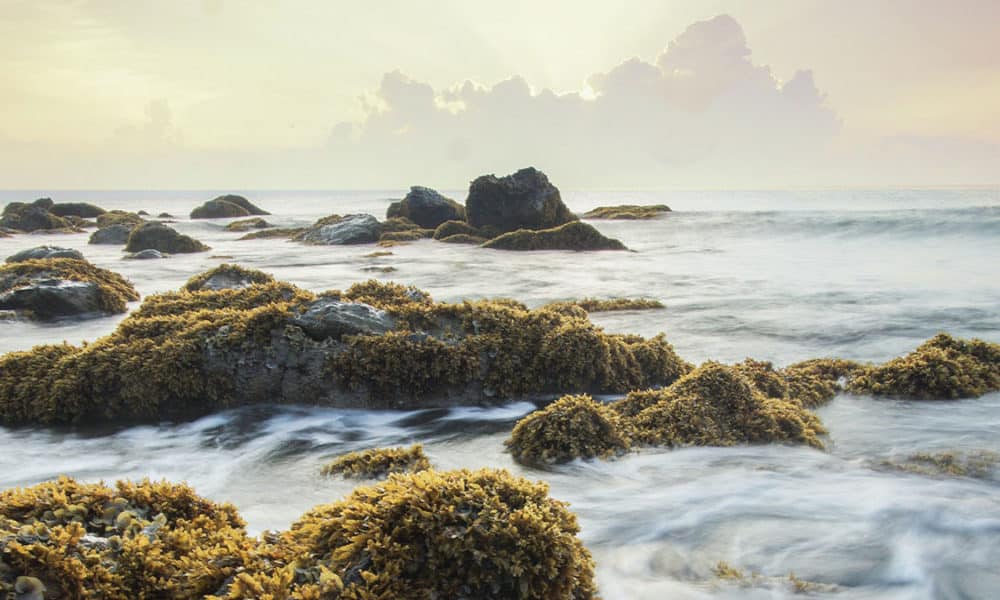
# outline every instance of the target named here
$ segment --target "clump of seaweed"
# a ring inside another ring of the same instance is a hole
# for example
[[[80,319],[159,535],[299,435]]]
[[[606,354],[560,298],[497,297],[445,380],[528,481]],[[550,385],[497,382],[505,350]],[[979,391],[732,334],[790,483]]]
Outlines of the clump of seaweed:
[[[862,367],[853,372],[846,388],[852,393],[929,400],[943,400],[978,397],[987,393],[1000,390],[1000,345],[977,339],[966,340],[955,338],[943,332],[922,344],[908,355],[893,359],[880,365]]]
[[[790,365],[779,371],[787,386],[788,390],[787,396],[797,401],[807,408],[815,408],[829,402],[837,393],[843,389],[842,381],[862,365],[851,360],[823,358],[807,360]]]
[[[492,249],[521,251],[554,250],[589,251],[602,250],[626,250],[627,248],[618,240],[606,237],[591,225],[578,221],[572,221],[554,228],[538,230],[522,229],[503,234],[484,243],[483,247]]]
[[[725,561],[719,561],[712,569],[713,574],[719,579],[734,583],[744,588],[767,587],[782,587],[796,594],[820,592],[833,592],[839,589],[837,585],[804,580],[799,578],[792,571],[786,576],[767,576],[754,572],[748,575],[742,570],[731,565]]]
[[[505,444],[517,462],[529,465],[538,465],[567,462],[579,458],[610,458],[623,453],[630,447],[630,442],[619,422],[619,416],[606,406],[586,395],[563,397],[544,408],[534,412],[517,422],[510,437]]]
[[[426,235],[424,230],[416,229],[410,230],[384,232],[380,237],[378,241],[405,242],[415,241],[429,237]]]
[[[661,205],[634,205],[602,206],[598,207],[583,214],[582,217],[586,219],[636,220],[643,219],[651,219],[672,211],[668,206],[660,204]]]
[[[230,578],[256,564],[252,540],[247,537],[243,522],[232,505],[213,503],[196,495],[189,486],[164,482],[118,482],[114,488],[99,484],[84,484],[64,477],[59,480],[0,493],[0,596],[15,598],[103,598],[119,600],[148,597],[199,599],[218,590]]]
[[[900,459],[888,459],[882,462],[883,466],[915,474],[940,477],[945,476],[955,477],[988,478],[997,472],[1000,462],[1000,453],[988,450],[973,450],[966,452],[959,451],[921,452],[915,453]]]
[[[666,308],[659,300],[640,298],[642,299],[616,298],[609,299],[587,298],[582,299],[548,303],[541,308],[562,312],[565,308],[570,306],[582,308],[586,313],[640,310],[649,310]]]
[[[127,302],[139,299],[139,294],[129,281],[119,274],[98,267],[85,260],[69,258],[49,258],[47,259],[35,259],[0,265],[0,291],[8,291],[17,289],[43,278],[71,281],[93,283],[97,285],[98,295],[98,305],[101,311],[111,314],[120,314],[127,310]]]
[[[484,469],[479,471],[423,472],[393,475],[376,486],[357,488],[346,500],[312,509],[274,541],[266,569],[243,573],[234,578],[218,597],[234,600],[244,598],[389,598],[405,600],[432,598],[522,599],[527,600],[559,599],[590,600],[598,597],[593,578],[594,561],[577,536],[579,525],[564,503],[549,498],[546,484],[529,482],[501,470]]]
[[[383,478],[392,473],[415,472],[430,469],[431,465],[423,451],[423,447],[419,444],[406,448],[378,448],[348,453],[323,466],[320,474],[327,475],[341,475],[345,477],[378,479]]]
[[[441,238],[438,241],[445,243],[476,245],[480,245],[486,242],[488,238],[485,238],[467,234],[456,234]]]

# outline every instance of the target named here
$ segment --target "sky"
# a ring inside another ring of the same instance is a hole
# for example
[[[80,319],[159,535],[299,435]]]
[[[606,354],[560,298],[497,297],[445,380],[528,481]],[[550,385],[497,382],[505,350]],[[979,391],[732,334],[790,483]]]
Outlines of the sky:
[[[591,2],[584,0],[380,0],[372,2],[329,0],[0,0],[0,189],[390,189],[417,184],[455,190],[482,173],[504,174],[530,164],[545,171],[556,184],[569,189],[720,189],[996,185],[1000,180],[1000,3],[992,0],[630,0]]]

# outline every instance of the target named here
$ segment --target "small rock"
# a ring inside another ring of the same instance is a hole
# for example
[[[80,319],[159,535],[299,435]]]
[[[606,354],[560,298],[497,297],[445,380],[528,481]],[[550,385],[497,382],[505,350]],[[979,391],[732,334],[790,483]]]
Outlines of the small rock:
[[[245,232],[254,229],[266,229],[274,226],[258,216],[254,218],[235,221],[228,224],[225,228],[226,231],[239,232]]]
[[[133,230],[129,236],[125,250],[129,252],[137,252],[148,249],[153,249],[170,254],[202,252],[211,249],[204,244],[186,235],[181,234],[169,226],[156,222],[147,222]]]
[[[126,255],[123,258],[131,260],[137,260],[160,259],[169,257],[165,254],[155,249],[148,249]]]
[[[305,312],[293,318],[292,323],[299,326],[313,339],[339,338],[344,335],[368,334],[381,335],[395,327],[395,320],[385,312],[366,304],[345,302],[329,298],[320,298],[308,307]]]
[[[21,251],[7,257],[6,262],[9,263],[23,262],[29,260],[51,258],[71,258],[84,260],[82,253],[75,249],[46,245],[45,245]]]

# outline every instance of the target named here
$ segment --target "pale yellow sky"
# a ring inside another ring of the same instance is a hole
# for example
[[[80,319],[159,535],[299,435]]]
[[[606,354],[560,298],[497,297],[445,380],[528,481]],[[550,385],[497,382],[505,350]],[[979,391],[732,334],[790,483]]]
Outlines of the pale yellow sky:
[[[1000,180],[995,161],[1000,155],[1000,2],[777,0],[476,1],[186,0],[0,0],[0,187],[389,187],[411,182],[414,173],[428,173],[445,185],[469,180],[481,169],[499,172],[530,160],[553,165],[571,186],[690,187],[995,183]],[[535,133],[576,138],[572,146],[634,145],[637,113],[660,129],[642,142],[630,169],[611,167],[603,177],[582,176],[556,143],[533,155]],[[487,89],[516,75],[528,84],[528,100],[513,91],[466,96],[460,118],[440,107],[448,90],[470,79]],[[628,75],[596,102],[554,104],[538,94],[545,89],[593,97],[586,84],[613,72]],[[765,140],[774,162],[816,151],[792,169],[741,169],[741,153],[754,154],[753,139]],[[685,37],[691,49],[670,54],[668,71],[657,59],[692,25],[723,14],[732,18]],[[441,142],[440,153],[410,165],[404,147],[427,147],[433,125]],[[963,164],[935,164],[929,157],[937,141],[962,150]],[[497,141],[465,138],[461,131],[501,137],[513,127],[519,137]],[[639,58],[633,71],[615,69],[633,56]],[[514,126],[493,127],[511,115],[520,115]],[[730,61],[731,45],[747,50]],[[577,114],[557,129],[550,122]]]

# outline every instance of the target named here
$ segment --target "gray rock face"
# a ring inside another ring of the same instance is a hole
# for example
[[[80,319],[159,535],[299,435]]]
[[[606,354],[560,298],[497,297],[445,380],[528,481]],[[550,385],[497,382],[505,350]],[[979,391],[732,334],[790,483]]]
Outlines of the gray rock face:
[[[409,219],[423,228],[435,228],[445,222],[452,220],[464,220],[466,213],[465,208],[460,204],[449,198],[443,196],[435,190],[421,186],[412,186],[409,192],[403,200],[391,204],[387,211],[386,218],[400,217]]]
[[[0,293],[0,309],[13,310],[30,310],[36,319],[47,320],[61,317],[82,315],[101,312],[100,303],[100,292],[96,283],[71,281],[56,279],[39,279],[28,285]]]
[[[471,183],[466,204],[467,221],[475,228],[489,227],[504,232],[515,231],[519,229],[549,229],[576,220],[576,216],[571,213],[562,201],[559,190],[551,184],[545,174],[529,166],[507,176],[499,178],[493,175],[480,176]]]
[[[86,203],[56,203],[48,210],[53,214],[62,217],[74,216],[86,219],[92,219],[106,213],[105,210],[92,204]]]
[[[321,298],[308,307],[306,311],[292,319],[292,323],[302,328],[310,338],[319,341],[329,338],[338,339],[344,335],[369,334],[382,334],[396,327],[394,319],[385,312],[366,304],[345,302],[329,298]]]
[[[29,260],[51,258],[70,258],[84,260],[82,253],[75,249],[46,245],[45,245],[21,251],[6,258],[7,263],[23,262]]]
[[[311,227],[294,238],[297,241],[319,245],[338,245],[372,243],[378,240],[381,234],[381,225],[375,217],[367,214],[347,215],[336,223],[315,226]]]
[[[169,256],[154,249],[147,249],[141,251],[129,254],[123,257],[126,259],[133,260],[143,260],[167,258]]]
[[[106,245],[123,245],[127,243],[130,234],[134,227],[130,225],[122,224],[115,224],[99,229],[92,233],[88,241],[89,244]]]

